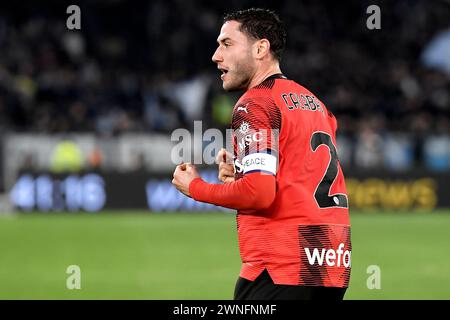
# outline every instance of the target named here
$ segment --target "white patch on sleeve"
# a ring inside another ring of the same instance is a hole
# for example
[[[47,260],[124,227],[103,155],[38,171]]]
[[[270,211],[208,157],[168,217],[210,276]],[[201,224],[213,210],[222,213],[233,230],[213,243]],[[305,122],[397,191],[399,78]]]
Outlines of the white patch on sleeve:
[[[243,158],[242,163],[244,174],[249,172],[256,171],[264,171],[272,173],[274,175],[276,175],[277,165],[277,158],[273,155],[265,153],[253,153],[248,155]]]

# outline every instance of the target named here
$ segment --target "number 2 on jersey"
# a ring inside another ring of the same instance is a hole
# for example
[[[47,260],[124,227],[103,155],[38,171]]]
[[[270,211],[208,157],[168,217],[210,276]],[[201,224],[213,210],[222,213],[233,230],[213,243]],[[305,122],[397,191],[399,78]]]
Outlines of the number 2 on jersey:
[[[315,191],[314,196],[319,207],[322,208],[339,207],[344,208],[348,208],[348,202],[347,195],[343,194],[336,194],[330,195],[330,190],[338,174],[338,160],[337,151],[333,143],[330,135],[324,132],[313,132],[311,139],[311,148],[314,153],[322,144],[328,147],[330,155],[330,160],[324,176],[318,185]]]

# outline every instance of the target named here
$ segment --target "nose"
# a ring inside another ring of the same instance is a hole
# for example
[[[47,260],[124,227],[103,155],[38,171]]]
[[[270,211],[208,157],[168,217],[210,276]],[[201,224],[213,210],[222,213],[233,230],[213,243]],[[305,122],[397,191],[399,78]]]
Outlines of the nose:
[[[214,53],[212,57],[212,61],[215,63],[217,63],[223,61],[223,59],[219,51],[220,47],[218,47]]]

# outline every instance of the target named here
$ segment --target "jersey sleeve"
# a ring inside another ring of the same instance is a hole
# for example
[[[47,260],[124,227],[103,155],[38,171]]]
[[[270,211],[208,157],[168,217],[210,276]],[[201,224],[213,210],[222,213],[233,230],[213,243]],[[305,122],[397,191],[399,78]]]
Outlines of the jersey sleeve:
[[[257,97],[255,98],[248,98],[237,104],[233,111],[232,124],[234,147],[236,178],[240,178],[245,174],[255,172],[261,172],[276,175],[278,164],[278,139],[281,126],[281,113],[271,97]]]
[[[191,182],[189,189],[191,196],[196,200],[239,210],[261,210],[269,208],[275,199],[276,191],[276,175],[278,163],[278,138],[281,127],[281,112],[271,98],[263,97],[259,98],[250,98],[240,101],[233,110],[232,122],[235,174],[235,182],[223,184],[209,184],[198,178]]]
[[[192,198],[198,201],[209,203],[233,209],[242,210],[260,210],[268,208],[275,199],[276,189],[276,183],[274,175],[263,175],[258,173],[246,174],[243,178],[231,183],[219,184],[214,184],[208,183],[199,178],[194,179],[189,186],[189,191]]]

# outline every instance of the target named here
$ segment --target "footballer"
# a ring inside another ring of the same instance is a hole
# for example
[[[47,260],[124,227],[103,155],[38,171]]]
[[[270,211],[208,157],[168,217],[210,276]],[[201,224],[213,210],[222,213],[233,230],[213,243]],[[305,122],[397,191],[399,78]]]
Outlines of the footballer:
[[[196,200],[237,210],[237,233],[242,265],[235,289],[234,298],[238,300],[301,299],[317,299],[342,300],[349,283],[351,266],[351,243],[348,201],[343,173],[338,158],[336,147],[337,122],[335,117],[313,93],[284,75],[280,68],[280,61],[286,40],[286,32],[278,16],[272,11],[254,8],[227,14],[217,39],[218,47],[212,58],[220,71],[224,90],[228,91],[241,90],[245,91],[233,109],[232,120],[234,156],[223,150],[219,153],[219,178],[223,184],[211,184],[202,180],[192,164],[181,164],[175,169],[173,183],[179,191]]]

